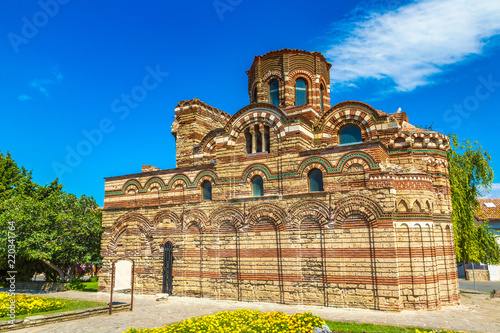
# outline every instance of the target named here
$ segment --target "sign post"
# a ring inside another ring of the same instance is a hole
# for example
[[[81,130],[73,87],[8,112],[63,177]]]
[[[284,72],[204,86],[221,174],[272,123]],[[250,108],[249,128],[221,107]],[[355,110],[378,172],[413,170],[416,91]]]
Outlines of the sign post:
[[[132,259],[128,258],[119,258],[114,260],[112,264],[111,289],[110,293],[109,314],[112,315],[113,293],[114,290],[122,290],[131,289],[131,296],[130,311],[134,310],[133,309],[134,281],[135,269],[135,263]]]

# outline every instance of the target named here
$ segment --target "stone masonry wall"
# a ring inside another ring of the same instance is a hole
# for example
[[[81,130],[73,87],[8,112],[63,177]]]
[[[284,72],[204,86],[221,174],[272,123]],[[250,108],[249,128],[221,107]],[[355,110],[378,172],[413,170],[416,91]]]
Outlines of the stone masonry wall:
[[[450,141],[445,135],[411,126],[405,113],[387,114],[361,102],[346,101],[329,108],[329,96],[323,101],[324,112],[319,112],[319,86],[329,86],[329,65],[319,53],[285,49],[256,58],[248,74],[251,103],[231,116],[196,99],[178,103],[172,131],[176,138],[176,169],[162,170],[148,166],[142,173],[106,178],[103,217],[102,255],[104,259],[100,277],[100,291],[110,291],[112,261],[121,258],[134,259],[136,268],[135,287],[138,293],[162,293],[164,246],[168,241],[173,244],[173,295],[341,307],[354,307],[398,311],[405,309],[438,309],[444,305],[458,304],[459,298],[446,153]],[[293,79],[301,75],[309,77],[311,106],[293,107]],[[282,80],[282,109],[267,103],[266,82],[274,75]],[[345,144],[340,141],[342,130],[347,125],[357,127],[361,140]],[[310,172],[321,173],[323,190],[312,192]],[[263,181],[263,196],[254,196],[252,182],[258,175]],[[211,200],[202,200],[204,182],[211,183]],[[257,96],[251,95],[257,86]]]

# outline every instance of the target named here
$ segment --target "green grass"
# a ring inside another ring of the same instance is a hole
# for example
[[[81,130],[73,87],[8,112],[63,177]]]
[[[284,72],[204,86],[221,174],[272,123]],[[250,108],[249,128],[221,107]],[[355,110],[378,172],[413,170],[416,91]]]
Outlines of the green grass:
[[[98,290],[98,282],[84,282],[85,289],[83,291],[93,292],[97,292]]]
[[[78,300],[72,300],[56,298],[46,298],[49,300],[56,300],[62,302],[65,306],[61,308],[56,310],[35,313],[16,316],[15,320],[20,319],[24,319],[25,317],[37,315],[42,315],[76,310],[85,309],[108,305],[107,303],[103,302],[84,301]],[[2,317],[0,320],[1,321],[11,320],[10,317]]]
[[[400,333],[414,333],[416,329],[417,329],[423,332],[426,331],[433,331],[430,329],[410,327],[402,327],[387,325],[379,325],[358,323],[344,322],[333,321],[325,320],[325,321],[332,331],[342,333]]]

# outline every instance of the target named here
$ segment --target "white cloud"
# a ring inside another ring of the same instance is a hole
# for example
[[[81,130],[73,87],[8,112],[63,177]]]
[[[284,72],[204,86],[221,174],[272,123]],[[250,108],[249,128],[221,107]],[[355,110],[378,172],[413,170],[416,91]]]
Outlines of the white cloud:
[[[62,81],[63,77],[61,73],[57,71],[55,71],[51,74],[54,76],[54,79],[38,79],[38,78],[31,81],[29,85],[37,90],[48,98],[49,96],[47,89],[48,86],[52,86]]]
[[[493,183],[491,189],[492,190],[481,197],[481,198],[496,199],[500,198],[500,183]]]
[[[23,95],[19,95],[18,98],[19,101],[25,101],[33,99],[31,96],[26,95],[22,94]]]
[[[49,86],[53,85],[56,83],[52,80],[48,79],[35,79],[30,82],[30,86],[36,89],[47,97],[49,97],[49,95],[46,87]]]
[[[472,55],[478,55],[482,53],[488,38],[500,33],[500,1],[494,0],[471,1],[467,0],[425,0],[415,2],[384,13],[376,12],[360,15],[359,8],[348,19],[337,23],[337,30],[341,35],[325,53],[326,57],[332,62],[332,83],[344,84],[361,79],[391,79],[397,91],[409,91],[432,82],[431,76],[443,71],[445,66],[463,61]]]

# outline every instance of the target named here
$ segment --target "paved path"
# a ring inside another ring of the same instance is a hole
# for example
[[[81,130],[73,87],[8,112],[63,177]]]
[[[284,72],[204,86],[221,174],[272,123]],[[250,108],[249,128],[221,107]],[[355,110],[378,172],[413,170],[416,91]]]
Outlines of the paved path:
[[[107,315],[98,316],[14,331],[18,333],[28,332],[32,333],[43,332],[65,333],[102,332],[122,332],[131,327],[141,328],[152,327],[158,327],[168,323],[179,321],[193,316],[210,315],[222,310],[231,310],[240,308],[259,309],[263,311],[282,311],[288,313],[311,311],[325,319],[343,321],[349,321],[406,326],[414,326],[432,328],[442,328],[475,332],[500,332],[500,299],[490,299],[486,293],[462,290],[462,305],[445,307],[441,310],[433,311],[418,311],[386,312],[368,310],[327,308],[316,306],[295,306],[264,303],[251,303],[182,297],[171,297],[166,301],[155,302],[154,296],[135,296],[134,301],[134,312],[126,311],[115,313],[111,316]],[[51,297],[105,301],[109,301],[109,294],[69,291],[64,292],[43,294],[43,296]],[[130,300],[130,295],[115,294],[114,300],[126,302]]]
[[[500,290],[500,281],[476,281],[476,287],[478,291],[487,292],[489,292],[494,289],[499,290]],[[459,283],[460,289],[474,290],[474,282],[471,280],[459,279]]]

